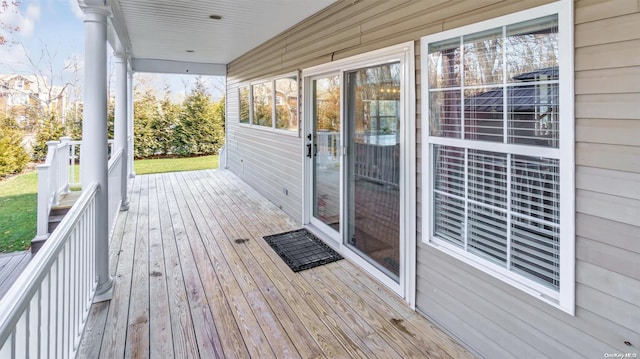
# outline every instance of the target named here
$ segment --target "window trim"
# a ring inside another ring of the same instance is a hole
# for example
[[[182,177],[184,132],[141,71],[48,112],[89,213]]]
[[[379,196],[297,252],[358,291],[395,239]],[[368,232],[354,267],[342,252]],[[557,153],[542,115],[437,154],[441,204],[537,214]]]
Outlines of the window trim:
[[[249,128],[269,132],[296,137],[300,137],[301,129],[301,110],[300,81],[301,77],[299,72],[292,72],[265,78],[256,79],[248,82],[240,83],[237,88],[238,90],[238,123],[240,127]],[[283,79],[291,78],[296,77],[297,89],[297,128],[294,130],[276,128],[276,92],[275,81]],[[271,94],[272,98],[272,122],[271,126],[265,126],[254,124],[253,91],[253,87],[267,82],[271,82],[272,86]],[[240,111],[242,98],[241,95],[241,90],[248,87],[249,93],[249,123],[244,123],[240,122]]]
[[[575,315],[575,134],[574,100],[573,27],[573,5],[571,0],[561,0],[556,2],[427,36],[421,37],[421,64],[422,124],[421,133],[423,140],[421,165],[424,170],[421,181],[422,189],[422,242],[470,265],[571,315]],[[428,61],[429,43],[440,41],[554,14],[558,14],[559,80],[559,115],[563,120],[559,121],[559,148],[549,148],[507,144],[478,141],[474,143],[474,149],[493,151],[497,149],[503,152],[514,154],[532,155],[531,148],[536,156],[550,155],[560,160],[560,195],[562,203],[560,211],[560,236],[559,245],[560,255],[559,268],[560,286],[558,292],[534,281],[448,243],[433,236],[433,178],[432,144],[440,144],[466,147],[469,140],[430,136],[429,115],[429,82]]]

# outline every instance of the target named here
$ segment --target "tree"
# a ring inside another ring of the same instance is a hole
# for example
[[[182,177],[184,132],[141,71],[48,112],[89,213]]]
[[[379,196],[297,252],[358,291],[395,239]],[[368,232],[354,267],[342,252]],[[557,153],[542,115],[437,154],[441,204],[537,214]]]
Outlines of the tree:
[[[170,98],[170,92],[167,85],[164,89],[164,97],[160,103],[160,113],[156,120],[152,124],[152,128],[156,142],[156,146],[155,151],[164,155],[168,155],[174,152],[174,130],[179,120],[180,109],[180,105],[173,103]]]
[[[14,44],[10,37],[14,33],[20,31],[20,29],[18,26],[6,23],[0,19],[0,46],[5,45],[5,46]],[[20,1],[14,0],[0,0],[0,14],[10,12],[17,13],[20,6]]]
[[[45,142],[58,140],[65,135],[64,127],[54,113],[52,114],[43,121],[38,128],[33,149],[33,159],[37,161],[41,161],[45,159],[49,148]]]
[[[205,88],[202,78],[198,77],[194,88],[183,103],[174,132],[176,154],[182,156],[217,154],[224,143],[224,110],[214,104]]]
[[[57,49],[51,50],[45,43],[41,43],[41,49],[40,56],[36,59],[30,56],[26,50],[25,53],[30,65],[32,74],[31,79],[35,82],[36,92],[31,93],[30,111],[34,119],[36,124],[40,124],[44,119],[51,118],[51,114],[55,114],[58,119],[65,123],[66,112],[64,113],[67,97],[67,92],[68,88],[73,87],[77,88],[76,84],[65,81],[62,74],[66,71],[72,71],[74,74],[73,81],[78,81],[78,59],[74,57],[65,61],[63,68],[59,70],[54,69],[54,60],[57,56]],[[61,86],[54,85],[54,83],[61,83]]]
[[[157,122],[159,117],[161,116],[157,99],[153,91],[148,89],[143,93],[136,93],[136,98],[134,102],[134,112],[135,116],[134,123],[134,156],[137,158],[145,158],[156,154],[156,149],[159,147],[157,141],[157,135],[158,129],[154,127]]]
[[[8,175],[20,172],[25,169],[30,159],[25,149],[22,145],[23,134],[15,120],[14,119],[2,116],[0,119],[0,178],[6,177]]]

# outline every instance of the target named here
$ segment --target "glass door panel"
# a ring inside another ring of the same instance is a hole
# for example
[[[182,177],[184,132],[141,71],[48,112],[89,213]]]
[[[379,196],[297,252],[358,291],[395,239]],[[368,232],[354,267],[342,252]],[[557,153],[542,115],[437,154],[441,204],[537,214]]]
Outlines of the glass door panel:
[[[313,111],[312,118],[312,133],[309,139],[313,141],[313,148],[308,147],[308,153],[312,158],[313,204],[312,217],[339,232],[340,218],[340,155],[341,151],[340,128],[340,79],[338,75],[333,75],[312,80]]]
[[[400,89],[401,68],[400,63],[392,63],[346,72],[345,114],[346,130],[346,141],[348,141],[348,161],[346,182],[347,190],[347,217],[348,228],[346,243],[350,248],[399,283],[400,255]]]

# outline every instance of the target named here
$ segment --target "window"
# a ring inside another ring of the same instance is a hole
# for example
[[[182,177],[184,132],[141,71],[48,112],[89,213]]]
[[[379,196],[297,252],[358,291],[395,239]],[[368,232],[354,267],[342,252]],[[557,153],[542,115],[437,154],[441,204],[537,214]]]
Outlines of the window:
[[[423,113],[428,113],[428,128],[425,133],[428,145],[424,147],[423,168],[430,170],[424,181],[428,216],[425,220],[428,236],[424,241],[573,314],[574,264],[573,181],[573,121],[570,17],[562,4],[553,4],[467,27],[422,38],[423,84],[423,98],[427,99]]]
[[[297,75],[292,75],[285,77],[281,77],[266,81],[257,82],[249,85],[239,87],[239,99],[240,113],[239,122],[246,125],[297,133],[298,127],[298,79]]]
[[[10,104],[15,105],[28,105],[29,103],[29,98],[28,94],[24,93],[16,93],[11,96],[10,100]]]
[[[239,121],[240,123],[249,124],[250,122],[250,107],[249,90],[249,86],[244,86],[239,88],[240,106],[240,116]]]
[[[253,96],[253,125],[262,126],[272,127],[273,125],[273,82],[264,82],[252,86]]]
[[[298,124],[298,108],[297,104],[298,100],[298,85],[296,76],[275,80],[276,115],[276,128],[287,130],[297,130]]]

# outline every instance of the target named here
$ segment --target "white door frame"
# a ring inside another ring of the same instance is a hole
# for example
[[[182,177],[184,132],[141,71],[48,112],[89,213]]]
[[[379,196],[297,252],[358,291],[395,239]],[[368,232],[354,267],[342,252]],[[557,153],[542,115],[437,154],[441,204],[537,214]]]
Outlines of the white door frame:
[[[361,267],[404,299],[415,309],[416,267],[416,165],[415,64],[414,42],[408,42],[302,70],[303,98],[302,108],[303,120],[303,144],[307,144],[307,134],[311,132],[312,109],[311,81],[323,75],[340,73],[341,101],[340,117],[341,121],[341,175],[340,196],[341,200],[340,221],[340,232],[338,236],[324,231],[321,226],[316,226],[312,218],[312,165],[306,156],[303,162],[303,223],[343,256]],[[352,70],[389,63],[401,61],[402,70],[401,111],[401,139],[400,144],[401,162],[400,185],[400,264],[399,283],[394,280],[345,245],[344,241],[346,206],[344,199],[344,184],[346,180],[345,155],[344,86],[345,73]]]
[[[328,244],[337,249],[342,241],[344,211],[342,203],[343,193],[343,187],[342,182],[344,167],[343,145],[339,149],[340,175],[340,191],[339,195],[340,201],[340,222],[338,232],[328,226],[313,216],[314,191],[313,184],[313,171],[315,171],[313,164],[306,155],[306,148],[307,144],[313,144],[316,140],[311,141],[306,137],[313,132],[313,113],[312,115],[313,103],[312,88],[313,80],[333,76],[343,76],[339,70],[335,70],[308,76],[303,82],[303,114],[304,118],[303,135],[303,140],[305,151],[305,156],[303,162],[304,170],[303,174],[304,182],[302,187],[304,192],[303,201],[303,222],[306,226],[308,223],[323,234],[323,239],[330,239],[332,242]],[[340,135],[340,144],[344,143],[344,134],[342,129],[343,117],[341,110],[339,115],[341,124]],[[342,105],[343,97],[341,92],[340,97],[340,108],[342,109]],[[340,78],[340,87],[342,92],[342,78]]]

